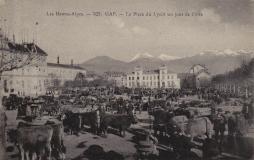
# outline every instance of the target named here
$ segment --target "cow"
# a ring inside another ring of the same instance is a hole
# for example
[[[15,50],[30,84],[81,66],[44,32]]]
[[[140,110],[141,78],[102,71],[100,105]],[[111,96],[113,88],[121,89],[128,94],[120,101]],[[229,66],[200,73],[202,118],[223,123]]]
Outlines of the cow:
[[[29,126],[23,123],[19,123],[17,130],[17,144],[19,148],[21,156],[21,160],[24,160],[26,155],[26,159],[29,160],[30,158],[30,154],[34,156],[35,154],[40,159],[44,157],[45,156],[50,159],[51,157],[51,152],[52,150],[51,145],[51,141],[53,133],[53,129],[52,127],[47,125],[33,126]]]
[[[194,113],[194,111],[189,109],[186,107],[183,108],[183,107],[179,108],[178,107],[175,111],[174,109],[174,114],[177,116],[182,116],[180,115],[185,116],[188,118],[189,118],[193,117]]]
[[[168,112],[161,109],[153,111],[152,115],[154,116],[153,127],[155,135],[157,135],[158,130],[159,131],[161,135],[162,133],[163,135],[163,132],[167,133],[167,124],[174,115],[172,112]]]
[[[133,114],[129,113],[130,114],[106,114],[105,112],[105,114],[101,116],[100,128],[102,132],[106,135],[107,134],[107,130],[110,125],[111,127],[119,130],[120,136],[123,136],[124,138],[126,129],[130,127],[132,123],[137,123],[137,121]],[[123,135],[122,134],[123,131]]]
[[[99,111],[90,111],[92,112],[80,113],[81,122],[80,126],[81,124],[81,128],[83,125],[87,125],[90,126],[91,132],[95,134],[99,134],[100,117]]]
[[[63,122],[63,123],[65,130],[68,130],[72,136],[72,134],[78,134],[79,130],[80,132],[81,126],[81,119],[79,113],[67,112],[62,116]]]
[[[75,133],[76,134],[81,130],[84,125],[86,125],[90,126],[91,132],[93,132],[95,134],[99,134],[100,116],[98,112],[96,111],[90,111],[92,112],[79,113],[67,112],[63,114],[65,115],[58,117],[60,118],[58,119],[63,121],[63,124],[66,130],[68,129],[70,131],[70,135],[71,134]]]
[[[66,150],[64,145],[63,142],[64,133],[63,129],[63,125],[60,121],[60,123],[57,123],[53,121],[48,121],[44,124],[47,125],[48,125],[52,127],[53,129],[53,133],[51,141],[52,152],[52,156],[53,156],[58,160],[64,160],[65,158],[65,154]]]
[[[188,119],[187,121],[186,117],[176,117],[178,118],[177,120],[174,116],[170,121],[169,126],[171,129],[171,133],[175,133],[176,132],[180,134],[180,133],[186,136],[189,136],[193,141],[193,138],[199,136],[203,136],[205,135],[210,138],[212,134],[212,124],[208,117],[203,117]]]
[[[213,127],[211,121],[210,122],[209,118],[205,117],[198,117],[200,118],[189,119],[186,127],[185,134],[190,135],[193,140],[194,137],[206,135],[208,137],[206,138],[211,138],[212,133],[213,131]]]
[[[167,134],[168,132],[170,136],[171,135],[177,133],[183,132],[186,128],[187,122],[188,124],[188,119],[187,117],[183,115],[178,115],[180,116],[176,116],[172,117],[167,125],[168,126],[167,129],[168,127]]]

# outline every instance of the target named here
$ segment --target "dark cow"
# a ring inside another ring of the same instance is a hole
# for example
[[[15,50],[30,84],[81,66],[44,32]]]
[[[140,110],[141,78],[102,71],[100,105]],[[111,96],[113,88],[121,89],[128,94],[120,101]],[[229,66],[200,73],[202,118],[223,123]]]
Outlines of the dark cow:
[[[72,136],[72,134],[78,134],[79,130],[80,132],[81,126],[81,121],[80,114],[78,113],[66,112],[63,116],[63,123],[65,130],[68,130]]]
[[[120,134],[121,137],[123,131],[123,136],[125,136],[125,133],[126,129],[130,127],[132,123],[137,123],[137,121],[133,114],[129,113],[131,114],[105,114],[101,116],[101,123],[100,127],[101,131],[105,134],[107,134],[107,130],[110,125],[111,127],[119,130]]]
[[[177,108],[174,112],[175,115],[177,116],[181,116],[182,115],[187,117],[188,118],[192,118],[194,114],[194,111],[187,108],[186,107],[184,108],[180,107],[182,108]]]
[[[95,134],[99,134],[100,117],[100,116],[98,111],[91,111],[93,112],[80,113],[81,122],[80,126],[81,124],[81,128],[83,125],[87,125],[90,126],[91,132]]]
[[[64,124],[65,129],[70,131],[70,134],[78,134],[78,133],[82,128],[85,125],[89,126],[91,130],[91,132],[95,134],[99,134],[100,117],[99,112],[100,111],[92,111],[90,112],[80,113],[66,112],[60,119],[64,120],[63,121],[63,126]]]
[[[51,158],[51,141],[53,133],[53,128],[49,126],[43,126],[45,125],[39,126],[28,126],[23,124],[19,124],[17,131],[17,144],[20,150],[21,155],[21,159],[24,160],[26,155],[26,159],[29,160],[30,158],[30,154],[34,156],[35,155],[37,155],[38,158],[41,158],[45,156],[49,158]]]
[[[159,130],[160,134],[167,133],[167,123],[169,123],[170,119],[175,115],[171,112],[168,112],[161,109],[153,111],[152,115],[154,116],[153,127],[155,135],[156,135]]]

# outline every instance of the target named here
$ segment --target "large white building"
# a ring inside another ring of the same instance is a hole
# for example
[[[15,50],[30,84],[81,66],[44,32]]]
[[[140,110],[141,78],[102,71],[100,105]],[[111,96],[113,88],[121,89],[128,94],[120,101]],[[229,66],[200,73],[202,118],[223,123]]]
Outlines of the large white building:
[[[153,70],[145,71],[140,67],[136,67],[134,71],[134,72],[127,74],[127,87],[130,88],[170,88],[179,89],[180,87],[180,80],[177,76],[177,74],[170,71],[164,66],[163,66],[156,70]]]
[[[57,80],[59,81],[59,85],[63,85],[65,83],[63,82],[74,80],[76,76],[78,73],[82,73],[82,74],[86,75],[86,70],[79,66],[73,64],[73,60],[72,59],[70,64],[61,64],[59,61],[59,57],[57,57],[57,63],[47,63],[47,70],[48,78],[50,85],[50,86],[54,86],[54,81]]]
[[[21,68],[10,70],[12,71],[6,71],[2,73],[1,80],[3,87],[2,93],[7,96],[12,93],[12,94],[16,94],[22,96],[36,96],[45,94],[48,89],[53,86],[55,81],[59,81],[59,85],[63,85],[65,81],[74,80],[77,74],[80,73],[86,75],[86,70],[78,66],[74,66],[72,62],[68,65],[59,63],[59,57],[58,59],[58,63],[47,63],[47,53],[40,48],[34,43],[26,43],[18,44],[14,42],[1,40],[1,42],[5,42],[5,47],[0,49],[0,53],[7,52],[11,55],[13,52],[23,54],[27,54],[26,52],[32,51],[36,51],[39,56],[38,60],[34,63],[30,65]]]
[[[126,74],[122,72],[106,72],[105,71],[104,76],[108,81],[112,81],[114,86],[121,87],[125,87],[127,84]]]
[[[207,87],[209,86],[211,82],[211,77],[212,79],[210,72],[209,74],[208,70],[205,65],[197,64],[196,64],[192,66],[189,72],[189,73],[194,75],[195,79],[195,82],[196,88],[200,88]]]
[[[18,54],[19,55],[25,56],[30,52],[35,52],[35,50],[38,56],[37,60],[32,64],[31,65],[20,68],[14,69],[10,71],[6,71],[2,73],[1,80],[3,87],[3,95],[7,95],[11,93],[14,93],[20,95],[38,95],[44,93],[45,93],[45,84],[47,77],[47,67],[46,62],[47,54],[35,44],[33,43],[25,43],[19,44],[6,40],[6,41],[2,41],[4,48],[0,49],[0,52],[5,52],[5,55],[9,55],[13,56]],[[15,56],[11,58],[15,59]],[[3,42],[5,43],[4,45]]]

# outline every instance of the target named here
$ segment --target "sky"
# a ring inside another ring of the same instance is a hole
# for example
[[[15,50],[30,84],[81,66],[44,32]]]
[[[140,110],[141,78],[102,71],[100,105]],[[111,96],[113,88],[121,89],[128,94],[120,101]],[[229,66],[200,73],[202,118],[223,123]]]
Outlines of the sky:
[[[254,50],[254,0],[125,0],[123,1],[117,0],[18,0],[0,0],[0,25],[11,39],[14,33],[16,42],[27,41],[34,41],[44,50],[48,53],[48,61],[52,62],[56,62],[56,57],[60,56],[60,63],[70,63],[70,59],[74,59],[74,63],[81,63],[93,57],[106,55],[124,61],[130,61],[137,53],[148,53],[154,56],[158,56],[162,54],[179,57],[190,56],[208,50],[223,50],[227,49],[238,50]],[[76,15],[66,16],[57,16],[55,12],[68,13],[76,12]],[[151,16],[140,16],[134,15],[134,11],[142,14],[151,13]],[[110,13],[115,12],[118,16],[106,16],[105,12]],[[94,16],[93,12],[100,12],[102,16]],[[159,17],[153,16],[154,12],[162,14]],[[178,16],[181,12],[185,16]],[[190,16],[184,14],[189,12]],[[193,11],[196,15],[192,16]]]

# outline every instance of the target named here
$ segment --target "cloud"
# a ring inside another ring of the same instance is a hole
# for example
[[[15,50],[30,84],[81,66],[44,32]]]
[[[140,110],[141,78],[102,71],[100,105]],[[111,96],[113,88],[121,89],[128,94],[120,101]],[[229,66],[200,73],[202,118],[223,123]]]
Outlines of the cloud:
[[[0,0],[0,6],[5,5],[5,0]]]
[[[150,31],[148,29],[138,26],[134,26],[131,30],[134,34],[143,35],[145,35],[149,33]]]
[[[112,17],[110,20],[111,24],[112,24],[118,28],[124,28],[125,26],[125,22],[120,18],[116,17]]]
[[[219,14],[215,13],[214,9],[209,8],[205,8],[200,11],[203,13],[203,16],[198,19],[202,21],[207,21],[215,23],[219,23],[221,22],[221,18]]]
[[[138,26],[128,27],[123,20],[124,19],[122,19],[118,17],[114,17],[110,18],[110,24],[111,24],[120,30],[117,31],[127,36],[134,35],[139,35],[143,36],[148,34],[149,33],[151,32],[147,29],[143,27]]]

